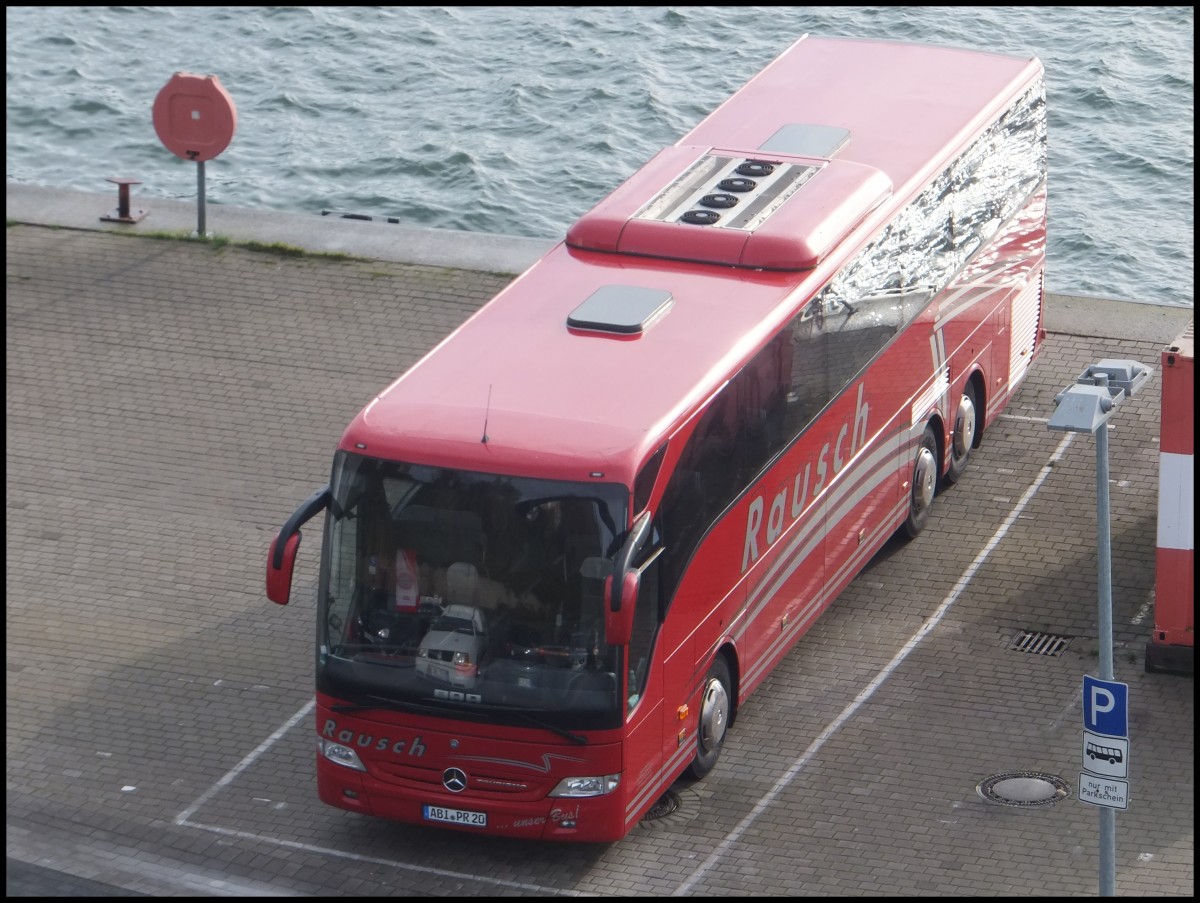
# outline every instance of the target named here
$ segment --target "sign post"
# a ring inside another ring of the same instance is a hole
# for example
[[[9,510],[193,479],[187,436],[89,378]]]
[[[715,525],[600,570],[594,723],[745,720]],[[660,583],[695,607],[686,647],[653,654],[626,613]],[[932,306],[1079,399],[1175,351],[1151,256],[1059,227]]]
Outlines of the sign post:
[[[1098,629],[1101,679],[1084,676],[1084,772],[1080,774],[1079,797],[1082,801],[1101,807],[1099,823],[1100,896],[1115,896],[1115,809],[1128,807],[1128,782],[1112,779],[1107,771],[1087,774],[1098,761],[1106,761],[1111,768],[1128,761],[1128,746],[1109,741],[1109,737],[1128,741],[1127,685],[1113,681],[1113,662],[1108,441],[1107,424],[1117,404],[1136,393],[1149,379],[1152,371],[1135,361],[1106,359],[1088,368],[1072,385],[1055,397],[1056,410],[1048,422],[1048,429],[1093,434],[1096,440],[1097,538],[1098,567]],[[1088,731],[1097,736],[1089,756]]]
[[[205,239],[205,187],[204,162],[221,154],[229,144],[236,130],[237,114],[233,100],[215,75],[201,76],[178,71],[159,92],[153,104],[153,121],[158,136],[165,147],[179,158],[197,162],[198,200],[198,235]]]

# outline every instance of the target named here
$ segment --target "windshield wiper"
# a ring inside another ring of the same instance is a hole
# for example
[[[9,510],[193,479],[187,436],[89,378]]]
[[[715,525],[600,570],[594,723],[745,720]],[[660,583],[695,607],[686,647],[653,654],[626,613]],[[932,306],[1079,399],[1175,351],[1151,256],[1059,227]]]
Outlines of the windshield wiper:
[[[330,646],[329,650],[332,655],[347,657],[366,652],[374,652],[382,655],[389,654],[407,654],[412,644],[402,643],[372,642],[374,643],[341,644]],[[386,662],[393,667],[412,667],[413,663],[409,661],[402,661],[398,662]]]
[[[574,733],[568,730],[536,718],[523,711],[518,710],[514,710],[515,714],[522,718],[529,723],[552,732],[579,745],[588,745],[588,740],[585,736]]]
[[[333,712],[353,712],[377,709],[392,711],[405,711],[435,714],[442,714],[440,707],[411,702],[406,702],[378,697],[368,696],[364,698],[374,701],[363,703],[352,703],[336,704],[331,707]]]

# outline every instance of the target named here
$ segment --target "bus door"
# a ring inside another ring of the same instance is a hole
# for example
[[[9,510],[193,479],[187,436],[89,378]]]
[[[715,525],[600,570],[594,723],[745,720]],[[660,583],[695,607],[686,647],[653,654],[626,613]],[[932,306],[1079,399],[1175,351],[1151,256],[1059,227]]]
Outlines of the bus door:
[[[730,513],[714,525],[698,547],[672,601],[663,625],[660,646],[664,663],[664,687],[667,701],[664,710],[664,753],[669,759],[684,745],[693,750],[704,681],[721,642],[729,635],[739,638],[745,625],[746,581],[741,579],[740,568],[745,532],[745,519],[737,513],[743,509],[741,505],[729,509]]]
[[[627,788],[627,810],[640,809],[657,798],[655,789],[661,782],[663,763],[662,731],[664,700],[663,666],[659,633],[661,617],[661,556],[663,549],[657,529],[651,526],[639,547],[633,550],[628,563],[638,576],[638,590],[629,641],[625,649],[625,716],[627,720],[625,762]]]
[[[731,419],[735,412],[722,396],[701,410],[671,441],[683,443],[659,502],[655,525],[655,542],[661,542],[661,553],[647,575],[653,572],[659,625],[652,653],[653,671],[647,684],[645,705],[657,698],[660,706],[657,716],[660,743],[658,753],[667,771],[676,772],[690,762],[694,752],[701,689],[718,642],[735,628],[744,597],[744,584],[740,578],[745,528],[744,508],[732,503],[739,492],[739,474],[730,463],[733,453]],[[641,604],[651,591],[644,574]],[[631,648],[631,668],[636,669],[636,656]]]

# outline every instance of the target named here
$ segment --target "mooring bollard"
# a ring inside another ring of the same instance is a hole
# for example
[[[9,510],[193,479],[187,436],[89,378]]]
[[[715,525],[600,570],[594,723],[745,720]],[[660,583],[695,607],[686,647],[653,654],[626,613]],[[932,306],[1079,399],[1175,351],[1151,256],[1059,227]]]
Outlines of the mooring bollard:
[[[118,188],[118,207],[112,214],[100,217],[101,221],[129,223],[136,223],[147,215],[147,211],[139,210],[135,214],[130,211],[130,185],[142,184],[138,179],[110,177],[105,180],[117,184]]]

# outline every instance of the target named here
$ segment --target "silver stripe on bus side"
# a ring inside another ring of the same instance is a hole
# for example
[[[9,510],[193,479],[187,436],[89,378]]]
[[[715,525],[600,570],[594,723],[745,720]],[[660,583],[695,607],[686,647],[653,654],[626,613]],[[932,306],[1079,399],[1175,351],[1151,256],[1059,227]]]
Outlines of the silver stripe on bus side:
[[[890,520],[886,523],[878,524],[861,547],[844,562],[831,580],[827,575],[821,592],[815,596],[799,611],[794,613],[795,620],[777,637],[744,673],[744,683],[751,684],[762,674],[771,670],[774,659],[795,639],[794,633],[816,618],[828,602],[831,594],[830,588],[843,578],[847,572],[858,567],[871,557],[866,553],[883,534],[891,535]],[[897,518],[907,505],[907,499],[903,499],[891,512],[892,518]]]
[[[657,799],[674,780],[677,770],[695,755],[695,746],[690,743],[684,743],[662,764],[654,776],[636,796],[627,801],[625,816],[626,826],[635,819],[637,811],[649,800]]]
[[[910,424],[915,428],[917,424],[923,424],[929,412],[936,407],[939,400],[945,398],[949,390],[949,370],[948,365],[942,365],[935,378],[914,401],[910,410]]]
[[[870,455],[853,462],[842,472],[846,474],[844,485],[851,484],[856,475],[861,483],[855,491],[844,496],[833,518],[810,518],[795,536],[782,547],[760,582],[748,595],[743,607],[749,614],[741,626],[739,637],[744,634],[746,627],[775,596],[800,565],[828,535],[830,523],[837,524],[864,499],[876,491],[882,483],[897,480],[898,473],[909,466],[909,454],[903,442],[898,450],[889,439]]]

